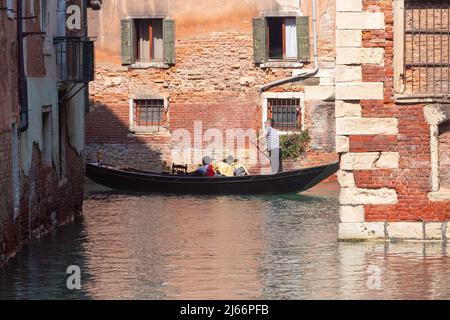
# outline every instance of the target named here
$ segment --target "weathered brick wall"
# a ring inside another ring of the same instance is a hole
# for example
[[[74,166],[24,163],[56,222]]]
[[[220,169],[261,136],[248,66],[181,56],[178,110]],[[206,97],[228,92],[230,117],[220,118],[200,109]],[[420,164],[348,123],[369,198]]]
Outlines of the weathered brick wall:
[[[352,236],[351,225],[356,222],[399,221],[442,221],[450,219],[450,201],[431,201],[428,194],[432,191],[431,180],[431,146],[430,125],[424,117],[424,103],[399,104],[394,101],[393,28],[393,0],[362,0],[362,8],[341,6],[343,12],[342,19],[338,26],[345,32],[361,33],[360,48],[356,42],[351,50],[360,51],[359,60],[352,61],[345,55],[347,49],[338,50],[337,61],[345,66],[342,71],[359,68],[359,77],[348,77],[338,89],[336,94],[338,99],[336,112],[339,116],[337,120],[338,148],[341,154],[341,169],[339,176],[341,187],[341,237]],[[364,21],[360,20],[360,29],[351,26],[351,21],[344,23],[345,17],[350,18],[364,15]],[[384,236],[384,230],[376,231],[370,237]]]
[[[0,12],[0,55],[2,58],[2,63],[0,63],[0,97],[3,97],[0,101],[0,131],[6,130],[11,131],[11,122],[15,117],[18,111],[18,85],[17,78],[19,74],[17,60],[18,55],[17,38],[17,27],[15,22],[16,21],[7,17],[6,11],[2,10]]]
[[[15,20],[7,18],[6,11],[0,9],[0,55],[2,58],[2,63],[0,63],[0,98],[0,265],[5,261],[8,254],[7,245],[9,236],[6,231],[6,227],[13,215],[13,207],[12,150],[12,121],[17,121],[18,105],[18,68],[17,59],[18,55],[17,46],[17,29]]]
[[[240,4],[239,19],[223,19],[223,13],[216,13],[217,17],[210,18],[206,23],[201,15],[186,17],[177,15],[186,8],[181,7],[173,14],[177,24],[176,39],[176,64],[168,69],[130,69],[120,66],[116,55],[121,45],[116,39],[107,44],[103,39],[107,31],[100,28],[96,79],[91,85],[90,91],[93,104],[87,119],[86,141],[88,149],[88,160],[95,160],[95,150],[100,146],[106,150],[105,158],[113,159],[119,165],[138,165],[142,168],[159,170],[163,160],[171,164],[171,133],[184,128],[193,136],[195,122],[201,122],[203,133],[209,129],[214,128],[222,132],[224,138],[226,129],[261,130],[262,118],[261,99],[258,93],[259,87],[272,81],[292,76],[293,68],[260,68],[255,66],[253,60],[253,42],[252,19],[259,14],[252,5]],[[308,81],[275,87],[272,92],[304,92],[307,100],[320,100],[324,95],[320,95],[320,86],[332,87],[334,72],[334,0],[321,1],[319,8],[319,45],[321,74],[308,83],[317,89],[310,96],[306,88]],[[129,97],[141,93],[165,96],[169,99],[168,127],[169,135],[134,135],[129,132]],[[324,163],[334,152],[333,115],[330,111],[331,103],[315,102],[307,105],[305,122],[312,131],[314,152],[324,154]],[[97,22],[113,17],[112,26],[118,26],[116,14],[105,7],[104,14]],[[309,2],[302,5],[306,14],[311,14]],[[317,125],[319,120],[327,124],[325,130]],[[203,147],[211,143],[204,140]],[[312,95],[319,91],[319,98]],[[137,147],[142,144],[142,151]],[[126,148],[129,152],[120,151]],[[199,3],[200,8],[205,3]]]
[[[84,167],[83,162],[79,155],[66,142],[66,152],[67,174],[64,181],[58,178],[55,168],[44,165],[42,161],[40,152],[35,144],[34,146],[32,167],[28,176],[21,174],[20,179],[21,186],[20,205],[20,213],[17,219],[13,219],[12,212],[2,225],[2,236],[1,241],[2,247],[0,265],[30,241],[37,239],[58,227],[71,221],[82,214],[84,175]]]
[[[32,240],[40,237],[57,227],[66,223],[81,214],[83,197],[84,173],[84,167],[83,156],[76,152],[69,142],[69,137],[64,135],[65,153],[65,175],[61,177],[59,164],[54,163],[50,166],[46,165],[41,157],[41,152],[34,142],[33,146],[30,171],[26,175],[19,158],[19,195],[14,195],[12,173],[13,169],[12,140],[12,123],[15,122],[18,128],[18,113],[19,109],[18,96],[18,58],[16,33],[17,29],[17,20],[7,19],[4,11],[0,11],[0,54],[4,60],[0,65],[0,94],[1,98],[0,103],[0,266],[18,251],[25,244]],[[24,56],[27,62],[27,75],[31,77],[44,77],[49,75],[45,67],[43,53],[44,37],[29,36],[27,40],[27,49]],[[30,117],[30,127],[27,135],[17,135],[18,150],[23,150],[28,140],[37,141],[35,128],[40,126],[41,117]],[[39,19],[27,19],[26,24],[26,30],[30,32],[41,32]],[[34,0],[34,14],[31,10],[30,1],[26,1],[24,16],[31,16],[36,13],[39,17],[39,0]],[[18,217],[14,220],[13,196],[18,196],[19,200]],[[58,141],[58,130],[53,134],[52,141]],[[19,151],[18,158],[24,155]],[[48,90],[57,89],[55,85]],[[66,124],[71,123],[67,119]]]
[[[11,132],[4,131],[0,133],[0,266],[6,259],[6,255],[7,253],[6,246],[8,235],[5,231],[5,227],[10,219],[11,219],[13,214],[12,173],[11,147],[12,143],[11,138]]]
[[[441,188],[450,189],[450,120],[445,122],[440,126],[439,131],[439,166],[440,186]]]
[[[326,103],[320,102],[318,103],[307,103],[306,111],[305,124],[311,136],[310,148],[313,150],[318,151],[334,153],[335,149],[335,107],[334,103]]]

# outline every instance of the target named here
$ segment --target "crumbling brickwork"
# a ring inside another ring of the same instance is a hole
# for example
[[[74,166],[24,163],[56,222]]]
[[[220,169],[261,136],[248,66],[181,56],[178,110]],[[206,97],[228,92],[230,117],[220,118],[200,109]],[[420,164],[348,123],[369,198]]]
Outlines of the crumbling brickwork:
[[[18,55],[17,46],[17,32],[16,25],[13,19],[8,18],[7,14],[4,10],[0,10],[0,55],[4,61],[0,65],[0,95],[2,98],[0,101],[0,265],[5,261],[9,251],[7,250],[8,236],[5,231],[6,226],[12,218],[13,214],[13,205],[12,148],[12,123],[17,122],[18,116],[18,68],[17,59]]]
[[[92,17],[93,28],[98,29],[97,70],[96,81],[91,84],[90,89],[92,104],[87,119],[86,143],[88,160],[95,160],[98,148],[103,148],[105,160],[121,166],[137,166],[144,169],[159,171],[164,163],[179,162],[171,156],[175,144],[172,139],[175,132],[185,130],[189,133],[194,144],[195,125],[200,123],[203,135],[212,129],[217,129],[226,140],[226,130],[233,129],[260,131],[263,121],[262,96],[257,92],[261,86],[272,81],[292,76],[295,69],[312,68],[312,63],[298,67],[263,67],[256,65],[254,61],[252,20],[264,12],[264,4],[257,2],[239,3],[239,11],[230,4],[223,12],[216,12],[205,21],[202,15],[187,16],[190,4],[186,3],[175,10],[164,8],[166,15],[175,20],[176,26],[175,44],[176,54],[176,63],[165,68],[152,68],[135,69],[120,65],[120,39],[112,37],[107,43],[104,39],[109,30],[102,28],[104,21],[109,21],[110,28],[120,31],[120,19],[134,14],[131,3],[125,2],[124,8],[109,8]],[[312,78],[274,88],[268,92],[291,92],[303,94],[305,103],[305,128],[312,131],[312,153],[316,154],[315,164],[320,160],[318,155],[323,154],[321,165],[333,158],[337,159],[334,150],[334,106],[329,102],[323,102],[332,97],[334,76],[334,1],[321,1],[319,8],[319,62],[321,71]],[[159,133],[134,133],[130,128],[130,99],[154,95],[168,100],[167,129]],[[304,1],[300,9],[302,14],[311,16],[311,1]],[[267,1],[272,12],[282,12],[280,5],[273,1]],[[196,144],[195,148],[205,148],[213,141],[205,139],[201,145]],[[141,7],[139,15],[150,15],[154,12]],[[205,1],[194,4],[199,8],[213,5]],[[195,167],[199,162],[198,158],[187,164]],[[256,170],[268,164],[253,165]],[[311,30],[311,62],[312,58],[312,34]],[[156,8],[164,4],[155,4]],[[249,146],[248,139],[244,147]]]

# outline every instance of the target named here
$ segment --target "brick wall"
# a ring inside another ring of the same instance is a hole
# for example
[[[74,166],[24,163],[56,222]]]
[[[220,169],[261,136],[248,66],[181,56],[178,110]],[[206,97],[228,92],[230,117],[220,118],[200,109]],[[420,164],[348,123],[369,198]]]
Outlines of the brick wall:
[[[6,256],[7,252],[6,247],[7,240],[9,235],[5,231],[5,226],[12,217],[13,213],[12,175],[11,150],[11,132],[5,131],[0,132],[0,236],[0,266],[2,261],[6,260]]]
[[[100,146],[106,150],[105,158],[119,165],[138,166],[145,169],[160,170],[163,161],[170,163],[175,160],[170,156],[174,146],[170,137],[178,130],[185,129],[193,136],[195,122],[201,122],[203,133],[212,128],[219,130],[225,140],[227,129],[260,130],[262,122],[261,98],[258,93],[259,86],[275,80],[292,76],[293,68],[257,68],[253,61],[253,40],[252,19],[260,14],[250,5],[239,9],[239,19],[222,19],[223,12],[205,22],[200,14],[188,19],[178,15],[186,9],[182,6],[173,14],[177,24],[176,39],[176,64],[168,69],[130,69],[122,67],[113,55],[120,49],[120,42],[114,38],[106,44],[103,38],[108,31],[99,26],[97,57],[97,76],[90,88],[92,107],[87,119],[86,143],[88,160],[95,160],[96,149]],[[305,127],[311,130],[313,139],[312,147],[314,154],[324,154],[323,163],[334,153],[334,113],[332,104],[322,102],[305,88],[318,88],[310,92],[320,92],[322,84],[329,91],[334,74],[334,0],[322,2],[319,8],[319,41],[321,74],[307,81],[284,85],[270,90],[274,92],[305,92],[305,100],[314,100],[306,104]],[[141,94],[165,96],[169,101],[168,122],[168,132],[156,135],[134,135],[129,132],[129,98]],[[94,25],[111,19],[111,25],[119,28],[117,10],[105,9],[94,19]],[[310,11],[311,2],[301,6]],[[267,164],[258,163],[256,170]],[[204,140],[203,148],[210,143]],[[220,24],[210,22],[221,20]],[[191,165],[197,165],[198,158]],[[312,68],[311,64],[303,68]],[[203,6],[208,2],[197,4]]]
[[[338,99],[336,112],[339,116],[337,120],[338,148],[341,153],[341,169],[339,173],[341,188],[341,238],[361,236],[364,232],[354,231],[354,223],[385,222],[444,221],[450,219],[450,201],[431,201],[428,194],[432,191],[431,178],[431,170],[432,166],[430,125],[425,118],[423,103],[398,104],[394,98],[393,32],[394,22],[392,0],[383,0],[375,1],[363,0],[360,7],[358,1],[353,1],[354,5],[346,8],[341,4],[341,19],[365,16],[358,27],[342,22],[337,24],[338,32],[354,32],[361,35],[361,40],[353,43],[353,51],[359,50],[360,54],[353,63],[345,55],[347,48],[338,49],[337,61],[345,65],[344,69],[349,70],[354,65],[360,66],[360,73],[348,78],[343,84],[338,86],[336,95]],[[384,227],[375,224],[364,224],[372,233],[363,237],[385,237]],[[443,149],[441,164],[448,160],[448,153]],[[442,133],[441,146],[446,144],[446,134]],[[348,88],[358,89],[362,91],[353,93]],[[373,88],[371,92],[363,89]],[[407,231],[403,235],[407,237]]]
[[[18,74],[18,68],[17,59],[18,55],[17,40],[17,28],[15,20],[8,18],[5,10],[0,10],[0,55],[3,60],[0,64],[0,74],[2,75],[0,78],[0,95],[2,98],[0,102],[0,131],[11,131],[11,121],[15,118],[18,111],[18,84],[17,80]]]
[[[18,55],[17,46],[17,30],[15,20],[8,18],[5,10],[0,10],[0,55],[2,58],[2,63],[0,63],[0,95],[2,98],[0,101],[0,265],[5,261],[9,253],[7,243],[11,236],[7,231],[6,226],[13,217],[13,194],[12,163],[12,122],[17,121],[18,107],[18,68],[17,59]]]
[[[12,141],[12,122],[19,126],[18,119],[19,104],[18,99],[18,58],[16,33],[17,29],[17,20],[7,19],[5,11],[0,10],[0,51],[3,61],[0,65],[0,94],[1,98],[0,103],[0,266],[31,240],[39,238],[55,228],[68,222],[81,214],[83,197],[84,173],[84,164],[82,155],[76,152],[69,142],[68,135],[63,137],[65,146],[65,158],[63,162],[66,166],[64,176],[59,175],[60,171],[59,164],[54,163],[50,166],[45,164],[35,142],[32,147],[31,168],[27,175],[19,158],[19,194],[14,194],[12,174],[13,168]],[[25,53],[27,64],[27,75],[31,77],[42,77],[49,76],[44,64],[42,51],[44,43],[43,37],[31,37],[27,38],[28,49]],[[30,117],[30,126],[26,135],[17,134],[18,150],[26,149],[28,140],[37,141],[41,119],[37,117]],[[40,32],[40,19],[31,19],[26,21],[27,31]],[[32,16],[30,5],[31,1],[26,1],[24,16]],[[40,13],[39,0],[34,0],[34,13]],[[14,208],[14,195],[19,198],[19,208]],[[53,132],[52,141],[59,139],[58,132]],[[18,209],[18,217],[14,218],[14,209]],[[18,157],[20,158],[25,155],[19,152]],[[56,85],[49,90],[56,89]]]

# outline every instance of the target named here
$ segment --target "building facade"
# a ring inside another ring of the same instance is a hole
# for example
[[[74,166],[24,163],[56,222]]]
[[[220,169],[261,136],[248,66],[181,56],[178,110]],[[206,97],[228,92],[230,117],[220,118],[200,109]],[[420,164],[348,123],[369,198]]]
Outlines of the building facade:
[[[267,168],[268,161],[248,140],[257,137],[265,119],[272,116],[281,132],[308,130],[311,140],[308,156],[297,164],[310,165],[329,163],[338,159],[335,152],[334,87],[335,65],[335,0],[317,0],[315,20],[313,14],[313,1],[285,0],[180,1],[174,0],[159,1],[124,0],[105,3],[101,11],[93,12],[89,20],[92,33],[96,38],[96,81],[90,85],[91,109],[87,118],[86,153],[88,160],[96,161],[100,149],[103,162],[158,171],[167,163],[187,164],[193,168],[201,162],[202,156],[209,155],[219,159],[230,154],[249,165],[255,174]],[[306,77],[291,78],[309,72]],[[271,82],[282,80],[277,86]]]
[[[0,265],[4,262],[26,243],[73,219],[82,212],[84,172],[83,150],[84,142],[84,119],[87,108],[88,96],[87,85],[93,78],[94,70],[93,43],[87,36],[87,25],[86,20],[88,8],[99,9],[102,1],[66,0],[23,0],[15,1],[5,0],[0,2],[0,25],[1,53],[7,63],[2,63],[0,69],[3,75],[0,90],[3,98],[0,103],[0,141],[1,145],[0,154],[1,197],[0,204]]]
[[[450,169],[449,130],[450,108],[448,99],[450,92],[450,4],[446,1],[378,0],[338,0],[336,6],[336,71],[336,116],[337,150],[340,154],[341,169],[338,175],[341,188],[339,238],[343,240],[366,239],[382,240],[393,239],[430,240],[446,241],[450,234],[447,222],[450,218],[450,202],[449,179]]]

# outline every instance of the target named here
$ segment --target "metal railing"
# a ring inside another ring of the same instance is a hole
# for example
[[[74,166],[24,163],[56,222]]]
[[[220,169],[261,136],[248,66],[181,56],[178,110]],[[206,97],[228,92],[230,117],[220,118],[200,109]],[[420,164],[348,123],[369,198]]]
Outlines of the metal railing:
[[[60,83],[87,83],[94,80],[94,72],[95,74],[94,65],[94,44],[92,40],[73,37],[58,37],[54,39],[54,43],[56,50],[57,69],[58,81]]]

